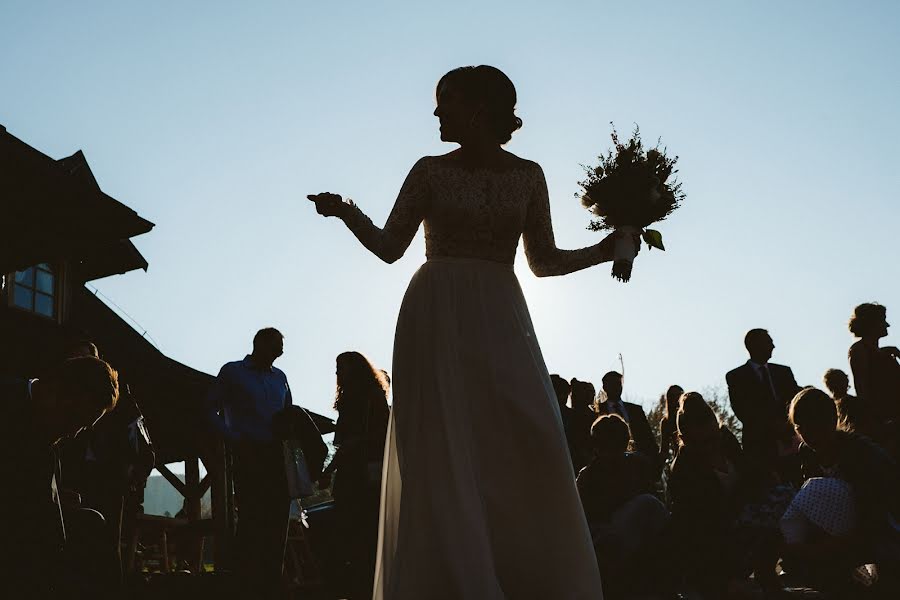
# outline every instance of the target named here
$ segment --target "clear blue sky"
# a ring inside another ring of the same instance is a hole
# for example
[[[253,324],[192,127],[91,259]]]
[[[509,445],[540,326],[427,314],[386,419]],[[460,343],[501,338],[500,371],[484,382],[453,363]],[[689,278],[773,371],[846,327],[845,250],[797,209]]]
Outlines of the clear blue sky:
[[[278,363],[288,374],[297,402],[330,415],[335,355],[354,348],[389,370],[395,318],[406,284],[424,257],[421,232],[401,262],[386,266],[362,248],[340,222],[317,217],[304,195],[325,190],[351,196],[376,222],[383,223],[407,170],[419,156],[452,150],[439,142],[432,89],[440,75],[455,66],[486,63],[503,68],[517,85],[523,126],[507,149],[542,164],[549,182],[558,244],[571,249],[597,241],[585,228],[589,216],[574,197],[584,164],[609,146],[609,121],[625,132],[637,121],[649,141],[660,137],[678,155],[687,201],[662,227],[668,252],[641,253],[630,284],[613,282],[607,265],[562,278],[536,279],[520,259],[518,268],[549,369],[594,382],[624,354],[628,394],[648,401],[675,381],[689,389],[720,384],[726,371],[746,360],[741,338],[748,327],[769,327],[777,346],[774,361],[792,365],[800,383],[818,383],[826,367],[846,367],[847,321],[854,304],[877,299],[900,320],[896,195],[900,187],[900,4],[893,2],[401,2],[79,2],[4,0],[0,6],[0,121],[13,134],[55,158],[83,149],[102,188],[158,225],[136,241],[151,269],[98,281],[97,286],[143,325],[169,356],[208,372],[245,354],[256,329],[273,324],[287,334],[286,354]]]

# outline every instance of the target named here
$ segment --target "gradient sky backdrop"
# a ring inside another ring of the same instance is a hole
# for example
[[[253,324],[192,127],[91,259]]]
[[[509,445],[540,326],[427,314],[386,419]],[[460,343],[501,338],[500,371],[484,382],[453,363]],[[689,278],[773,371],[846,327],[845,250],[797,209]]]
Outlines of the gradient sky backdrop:
[[[389,370],[396,313],[409,278],[425,257],[421,231],[402,261],[387,266],[363,249],[339,221],[318,218],[304,195],[324,190],[349,195],[381,225],[410,166],[422,155],[445,153],[456,146],[439,143],[432,88],[442,73],[459,65],[487,63],[502,68],[517,85],[523,128],[506,148],[542,164],[548,178],[557,242],[570,249],[598,241],[585,227],[589,216],[574,197],[584,164],[609,147],[610,120],[626,133],[636,121],[649,142],[660,136],[679,161],[687,201],[661,228],[669,251],[640,254],[631,284],[611,280],[608,264],[562,278],[536,279],[520,257],[517,267],[550,371],[596,382],[625,355],[627,394],[648,403],[674,381],[691,390],[723,383],[725,372],[746,360],[741,338],[749,327],[769,327],[776,344],[774,361],[792,365],[800,384],[818,383],[826,367],[846,368],[847,320],[855,304],[876,299],[900,320],[896,195],[900,187],[900,4],[893,2],[469,2],[55,2],[4,0],[0,3],[0,122],[14,135],[57,159],[82,148],[103,190],[157,224],[152,232],[135,240],[151,269],[95,282],[98,288],[134,317],[169,356],[212,374],[225,362],[243,357],[257,328],[274,325],[287,334],[286,354],[277,364],[287,372],[298,403],[332,416],[334,356],[354,348]]]

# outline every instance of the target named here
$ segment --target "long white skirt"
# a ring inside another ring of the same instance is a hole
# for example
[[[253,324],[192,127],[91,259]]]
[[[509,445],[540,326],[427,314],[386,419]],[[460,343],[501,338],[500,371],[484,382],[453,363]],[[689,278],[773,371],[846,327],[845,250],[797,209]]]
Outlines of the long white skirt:
[[[428,260],[414,275],[404,298],[397,323],[393,363],[393,406],[385,452],[374,600],[602,600],[601,581],[585,517],[577,492],[557,402],[519,283],[510,265],[480,260],[437,258]]]

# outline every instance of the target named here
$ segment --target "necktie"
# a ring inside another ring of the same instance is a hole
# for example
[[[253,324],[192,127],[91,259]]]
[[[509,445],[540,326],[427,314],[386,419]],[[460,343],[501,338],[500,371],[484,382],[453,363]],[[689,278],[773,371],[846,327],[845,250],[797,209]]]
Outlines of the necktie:
[[[766,393],[772,401],[773,405],[777,399],[775,394],[774,387],[771,376],[766,364],[762,364],[760,368],[760,372],[763,385]]]

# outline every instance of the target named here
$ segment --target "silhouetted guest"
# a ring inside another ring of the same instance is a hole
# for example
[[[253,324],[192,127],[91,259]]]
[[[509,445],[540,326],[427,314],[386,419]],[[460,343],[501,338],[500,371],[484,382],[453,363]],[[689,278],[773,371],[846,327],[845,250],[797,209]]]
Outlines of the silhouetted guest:
[[[607,594],[632,592],[641,578],[636,574],[648,567],[646,563],[635,558],[657,546],[656,541],[668,522],[668,510],[653,494],[656,468],[644,454],[628,452],[631,436],[628,426],[619,415],[604,415],[597,419],[590,430],[594,453],[591,463],[580,471],[576,482],[601,569],[604,589]]]
[[[725,597],[725,590],[735,582],[745,579],[753,570],[756,574],[756,580],[766,588],[774,591],[779,589],[775,575],[778,520],[791,497],[788,488],[774,488],[769,475],[746,457],[733,433],[720,423],[713,410],[697,392],[683,394],[677,420],[681,447],[672,468],[669,487],[674,527],[679,540],[678,559],[686,579],[713,598]]]
[[[372,594],[378,532],[378,515],[383,456],[390,412],[387,402],[389,388],[382,372],[378,370],[359,352],[344,352],[336,358],[336,399],[334,407],[338,414],[334,443],[337,449],[332,461],[325,470],[326,475],[336,472],[333,487],[335,506],[340,523],[340,533],[350,566],[350,599],[370,598]]]
[[[811,578],[818,588],[846,589],[853,568],[861,564],[875,562],[881,575],[893,579],[891,588],[896,594],[897,575],[900,562],[900,474],[896,463],[885,450],[866,437],[837,429],[838,414],[834,402],[822,391],[809,386],[796,395],[790,409],[790,418],[803,441],[804,474],[809,478],[794,499],[781,521],[781,527],[787,547],[787,569],[798,571]]]
[[[622,418],[629,426],[632,438],[632,447],[634,451],[643,453],[654,465],[659,466],[659,449],[643,408],[636,404],[623,401],[622,397],[623,389],[623,377],[619,372],[611,371],[604,375],[602,380],[603,390],[602,397],[598,398],[597,411],[599,415],[616,414]]]
[[[678,385],[671,385],[660,399],[660,403],[664,406],[664,414],[660,422],[660,459],[663,464],[671,464],[677,453],[679,445],[676,417],[678,411],[680,398],[684,391],[682,387]]]
[[[727,373],[726,378],[732,410],[742,424],[742,440],[744,449],[748,456],[765,468],[777,473],[786,481],[796,481],[798,476],[795,455],[797,446],[794,433],[788,422],[787,412],[790,401],[800,389],[790,368],[769,362],[775,346],[769,333],[763,329],[752,329],[746,334],[744,344],[751,357],[745,364]]]
[[[242,360],[228,363],[221,368],[208,397],[208,414],[214,430],[228,442],[233,455],[234,483],[237,507],[236,570],[247,589],[246,597],[275,597],[280,586],[291,502],[288,493],[282,443],[275,438],[272,425],[274,416],[293,403],[286,375],[272,363],[283,354],[283,335],[275,328],[265,328],[258,331],[253,340],[253,352]]]
[[[557,374],[550,374],[551,380],[553,385],[560,411],[561,419],[574,469],[577,451],[575,447],[573,431],[574,411],[567,405],[571,388],[571,384],[566,380]]]
[[[900,351],[895,347],[879,347],[880,339],[887,336],[889,325],[886,319],[886,309],[882,304],[866,303],[856,307],[849,323],[849,329],[859,339],[850,347],[848,355],[856,393],[863,403],[872,413],[882,430],[877,437],[882,442],[896,447],[897,420],[900,415]]]
[[[593,447],[590,435],[590,430],[597,417],[595,406],[595,388],[592,383],[572,378],[570,386],[570,399],[572,411],[572,440],[575,453],[574,467],[577,472],[590,462],[593,452]]]
[[[123,538],[123,527],[127,522],[129,532],[133,530],[133,515],[126,515],[125,505],[131,496],[140,494],[155,463],[155,457],[143,420],[143,416],[127,385],[120,383],[120,395],[115,409],[110,411],[93,427],[60,445],[64,487],[78,492],[81,501],[79,507],[93,509],[102,514],[105,523],[102,535],[105,549],[113,558],[116,565],[115,578],[118,586],[123,581],[121,546]],[[89,341],[79,340],[69,347],[67,359],[85,356],[99,357],[97,347]],[[134,510],[134,503],[130,502],[129,511]]]
[[[837,369],[828,369],[823,376],[823,382],[836,406],[838,417],[838,429],[855,432],[872,437],[874,432],[871,416],[864,406],[859,398],[849,393],[849,378],[844,371]]]
[[[45,598],[55,593],[64,598],[71,590],[66,563],[79,558],[66,549],[66,528],[58,494],[59,466],[55,446],[60,440],[96,423],[104,413],[114,407],[118,398],[118,380],[116,372],[106,363],[96,358],[86,357],[66,360],[45,378],[28,380],[5,380],[0,383],[0,477],[4,487],[0,500],[0,529],[2,536],[0,547],[0,596],[12,598]]]

